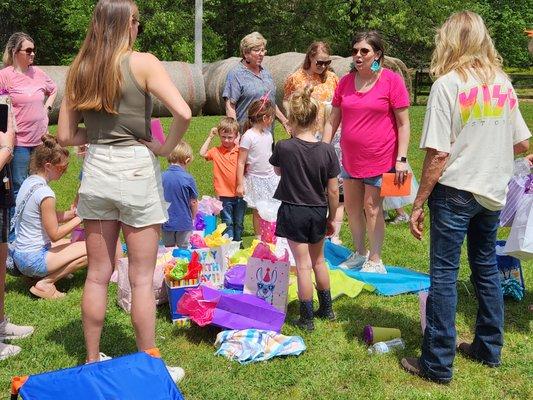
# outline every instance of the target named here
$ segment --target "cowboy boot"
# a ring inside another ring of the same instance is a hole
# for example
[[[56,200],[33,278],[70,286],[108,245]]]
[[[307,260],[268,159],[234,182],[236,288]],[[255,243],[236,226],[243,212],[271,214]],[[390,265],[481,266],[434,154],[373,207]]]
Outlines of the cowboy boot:
[[[331,320],[335,320],[336,317],[332,308],[332,304],[331,293],[329,289],[324,290],[317,290],[317,292],[319,303],[319,307],[317,311],[315,311],[314,315],[319,318],[324,319]]]
[[[313,300],[299,302],[300,306],[300,318],[294,324],[301,329],[308,331],[314,331],[314,326],[313,317],[314,319],[313,310]]]

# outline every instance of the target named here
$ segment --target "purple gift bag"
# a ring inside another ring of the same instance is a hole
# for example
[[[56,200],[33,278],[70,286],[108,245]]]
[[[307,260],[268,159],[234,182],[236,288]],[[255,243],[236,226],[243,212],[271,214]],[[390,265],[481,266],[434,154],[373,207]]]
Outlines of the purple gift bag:
[[[255,329],[268,330],[280,332],[285,319],[285,314],[263,300],[252,295],[244,294],[226,294],[214,289],[202,286],[204,300],[215,301],[218,297],[218,302],[216,306],[211,324],[227,329],[234,329],[238,330],[247,329]]]
[[[501,210],[499,219],[500,221],[500,226],[506,226],[511,227],[517,210],[520,200],[525,193],[526,189],[526,185],[528,180],[528,176],[516,176],[511,179],[508,185],[508,191],[506,197],[506,203],[503,209]]]

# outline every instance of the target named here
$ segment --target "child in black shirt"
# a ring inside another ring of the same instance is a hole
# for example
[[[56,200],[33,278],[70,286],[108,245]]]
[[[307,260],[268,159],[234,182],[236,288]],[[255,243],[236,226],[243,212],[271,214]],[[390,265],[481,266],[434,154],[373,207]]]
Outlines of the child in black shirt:
[[[299,327],[310,331],[314,329],[313,316],[331,320],[335,318],[332,308],[330,290],[329,274],[324,258],[323,248],[325,236],[334,233],[333,223],[338,203],[338,182],[339,166],[334,147],[330,144],[319,141],[315,138],[315,126],[319,103],[311,97],[312,88],[306,87],[303,92],[295,92],[289,100],[289,120],[293,136],[289,139],[277,142],[270,160],[281,180],[273,197],[283,202],[278,211],[276,230],[276,236],[287,238],[291,250],[295,258],[297,272],[298,294],[300,302],[300,318],[296,323]],[[320,308],[313,312],[313,296],[312,271],[315,275]]]

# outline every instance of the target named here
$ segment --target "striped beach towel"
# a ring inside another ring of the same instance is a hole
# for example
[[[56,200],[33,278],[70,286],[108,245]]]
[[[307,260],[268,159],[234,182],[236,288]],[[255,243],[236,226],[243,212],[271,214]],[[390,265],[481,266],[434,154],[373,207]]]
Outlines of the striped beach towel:
[[[244,330],[229,330],[220,332],[216,337],[215,346],[219,348],[214,354],[225,356],[231,360],[235,360],[242,364],[247,364],[252,362],[265,361],[276,356],[299,355],[307,349],[301,336],[287,336],[271,331],[252,329],[246,329]]]

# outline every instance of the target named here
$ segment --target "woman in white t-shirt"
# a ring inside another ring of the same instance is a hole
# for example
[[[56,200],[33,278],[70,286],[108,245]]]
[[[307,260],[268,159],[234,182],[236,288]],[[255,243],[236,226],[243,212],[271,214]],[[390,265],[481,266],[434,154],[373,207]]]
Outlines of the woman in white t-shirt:
[[[42,138],[43,144],[39,146],[33,151],[30,161],[30,175],[22,184],[16,199],[16,206],[14,218],[16,238],[13,251],[13,260],[17,268],[23,275],[35,278],[41,278],[30,289],[31,293],[38,297],[50,299],[62,298],[66,295],[56,289],[55,282],[73,272],[87,265],[86,246],[84,241],[53,244],[71,233],[73,229],[81,223],[81,219],[76,215],[74,209],[67,211],[56,211],[56,200],[54,192],[48,185],[50,181],[59,180],[68,167],[69,151],[58,144],[56,138],[47,134]]]
[[[432,87],[428,102],[420,148],[427,150],[421,180],[410,221],[411,232],[418,240],[423,236],[424,204],[429,197],[430,223],[430,286],[426,307],[426,326],[420,358],[404,358],[401,362],[403,368],[412,373],[440,383],[446,383],[452,380],[452,366],[456,348],[455,318],[457,303],[457,283],[462,245],[466,237],[471,279],[479,303],[473,343],[460,342],[456,349],[465,356],[493,368],[500,365],[503,342],[503,301],[495,250],[499,213],[505,202],[507,184],[512,175],[514,155],[527,151],[530,133],[519,111],[517,97],[509,80],[502,70],[502,60],[497,52],[481,17],[473,12],[464,11],[452,15],[438,31],[430,71],[437,79]]]

